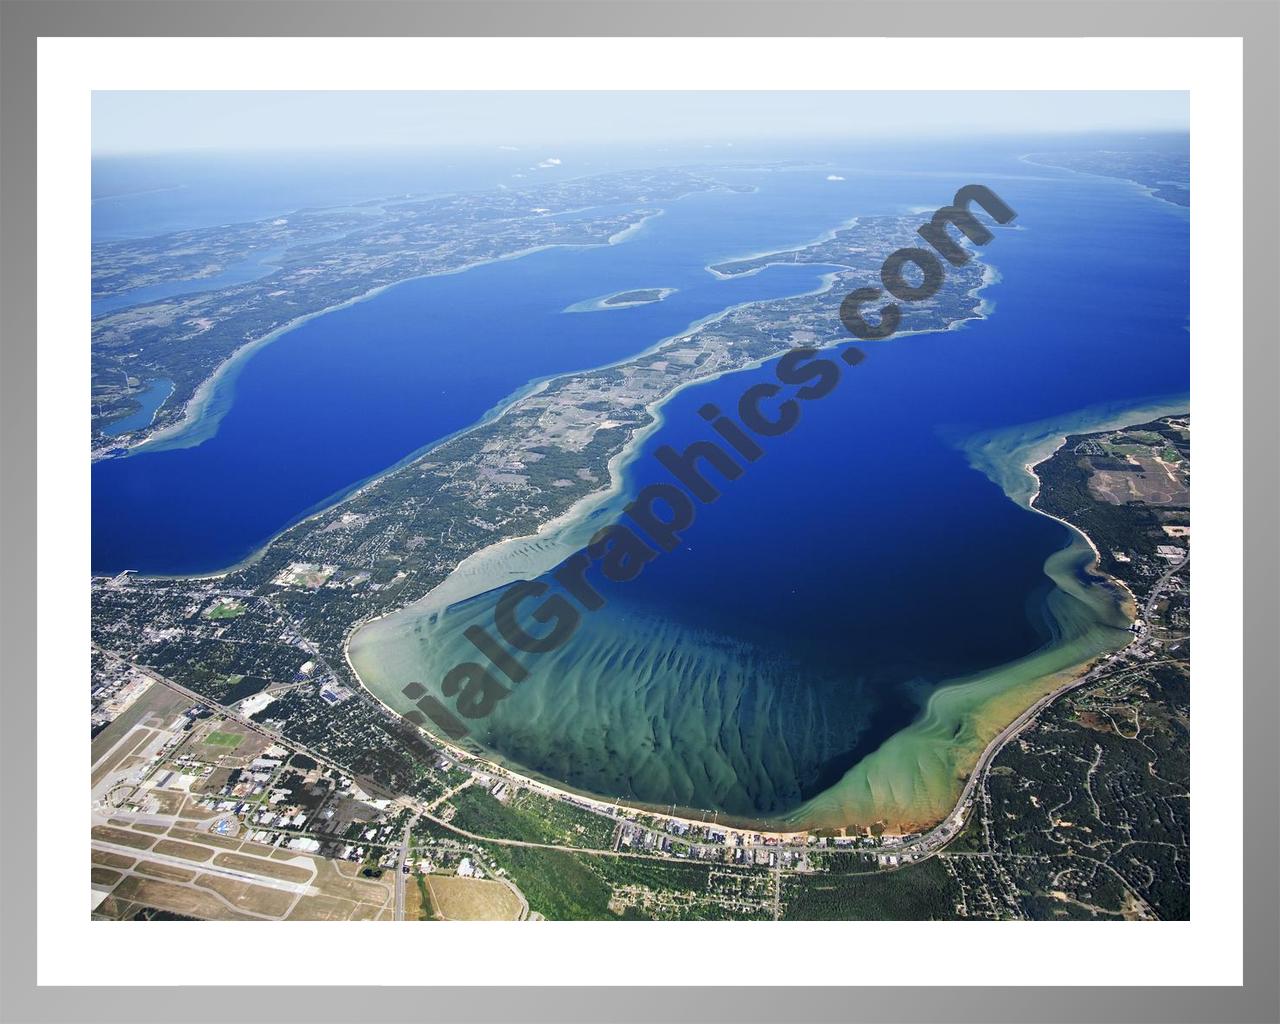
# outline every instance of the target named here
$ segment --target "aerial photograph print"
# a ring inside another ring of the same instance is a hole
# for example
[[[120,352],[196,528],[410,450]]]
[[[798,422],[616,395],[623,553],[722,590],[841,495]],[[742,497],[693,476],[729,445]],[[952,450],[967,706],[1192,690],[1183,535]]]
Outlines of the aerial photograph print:
[[[90,916],[101,921],[1189,920],[1190,912],[1190,573],[1189,94],[1184,92],[892,92],[724,91],[98,92],[92,102],[91,368],[91,419]]]

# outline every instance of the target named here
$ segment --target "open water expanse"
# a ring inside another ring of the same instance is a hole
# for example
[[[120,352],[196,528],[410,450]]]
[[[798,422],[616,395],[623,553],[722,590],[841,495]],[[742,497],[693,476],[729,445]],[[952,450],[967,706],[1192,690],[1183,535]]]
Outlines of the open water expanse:
[[[983,253],[1001,277],[983,292],[991,314],[955,330],[864,345],[868,357],[739,479],[700,514],[683,547],[654,561],[637,581],[607,588],[607,602],[559,653],[531,660],[532,675],[476,732],[486,751],[524,771],[579,790],[656,806],[711,810],[737,820],[816,824],[879,817],[922,821],[944,804],[966,759],[994,722],[1057,674],[1122,640],[1125,621],[1110,590],[1087,581],[1088,546],[1069,529],[1018,504],[965,456],[964,439],[1046,420],[1086,429],[1098,409],[1134,408],[1188,392],[1188,211],[1151,198],[1132,184],[1029,165],[1018,158],[1036,144],[1012,140],[977,147],[889,153],[825,152],[829,165],[713,171],[758,191],[686,196],[618,245],[546,251],[448,276],[411,281],[306,323],[252,354],[224,396],[214,434],[197,444],[161,447],[94,464],[94,572],[205,573],[242,561],[281,529],[415,451],[465,427],[533,379],[623,359],[731,305],[819,288],[822,268],[778,265],[750,277],[718,281],[706,264],[807,242],[855,216],[931,211],[969,181],[987,184],[1017,211],[1017,230],[1001,231]],[[492,621],[493,590],[451,604],[394,614],[356,633],[350,654],[366,685],[389,702],[409,678],[431,684],[468,654],[460,633],[469,621]],[[662,423],[625,460],[621,492],[562,529],[562,548],[616,517],[630,495],[664,475],[650,451],[710,436],[696,409],[709,401],[729,410],[749,385],[774,376],[768,365],[688,387],[661,408]],[[661,303],[566,314],[565,308],[614,291],[677,288]]]

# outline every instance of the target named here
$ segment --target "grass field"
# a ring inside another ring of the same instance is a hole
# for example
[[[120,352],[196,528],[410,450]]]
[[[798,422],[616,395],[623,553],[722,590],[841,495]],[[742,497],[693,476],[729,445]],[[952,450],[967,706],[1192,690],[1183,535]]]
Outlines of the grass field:
[[[405,907],[404,911],[406,920],[439,920],[424,876],[416,873],[411,884],[406,883],[405,902]]]
[[[296,897],[291,893],[213,874],[202,874],[197,881],[197,885],[215,892],[239,911],[273,917],[280,917],[288,912]]]
[[[499,881],[439,875],[429,875],[424,878],[432,900],[445,920],[517,920],[522,906],[515,894],[504,884]]]
[[[162,839],[155,845],[154,852],[197,862],[203,862],[209,860],[211,851],[198,845],[183,842],[171,839]]]
[[[215,730],[207,735],[202,742],[209,745],[218,746],[223,746],[229,749],[233,749],[239,746],[244,737],[240,734],[224,732]]]
[[[614,820],[558,800],[551,800],[526,790],[522,791],[507,803],[500,802],[482,788],[473,786],[458,793],[449,801],[457,810],[452,820],[455,825],[484,835],[607,850],[613,846]]]
[[[231,909],[212,893],[165,881],[146,879],[131,875],[122,881],[111,894],[117,905],[122,906],[131,903],[158,908],[187,916],[213,920],[243,919],[248,916]]]
[[[234,601],[221,601],[212,608],[207,614],[209,619],[213,620],[230,619],[238,617],[246,613],[246,607]]]
[[[234,870],[245,871],[280,880],[298,883],[306,883],[311,881],[313,877],[312,871],[295,865],[287,864],[261,857],[255,857],[229,852],[215,854],[212,864]]]
[[[135,859],[115,852],[101,850],[94,848],[91,853],[92,863],[112,868],[128,869],[134,865]]]
[[[91,828],[91,837],[105,842],[132,847],[138,849],[150,849],[155,843],[156,839],[129,830],[106,825],[98,825]]]

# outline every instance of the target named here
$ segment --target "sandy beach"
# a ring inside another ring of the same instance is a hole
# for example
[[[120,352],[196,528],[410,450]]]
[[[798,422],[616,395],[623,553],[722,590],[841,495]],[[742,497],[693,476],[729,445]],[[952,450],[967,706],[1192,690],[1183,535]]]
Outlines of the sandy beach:
[[[757,367],[779,356],[780,351],[745,364],[691,379],[645,406],[652,420],[634,434],[607,463],[608,485],[582,498],[559,515],[541,525],[535,533],[500,540],[465,557],[446,578],[424,596],[402,608],[353,625],[344,642],[344,657],[354,677],[370,696],[394,712],[361,675],[351,656],[352,645],[360,631],[371,624],[399,616],[428,617],[456,604],[521,579],[532,579],[549,571],[586,543],[598,525],[590,523],[591,516],[622,491],[626,466],[638,456],[646,439],[664,426],[663,407],[686,389],[734,373]],[[660,340],[642,353],[607,365],[616,367],[655,352],[672,341],[684,337],[750,303],[743,303],[699,320],[684,331]],[[957,330],[970,321],[985,319],[991,310],[987,303],[979,302],[972,315],[951,322],[945,329],[901,332],[900,337]],[[589,795],[529,778],[501,765],[502,774],[581,799]],[[794,834],[796,828],[779,821],[771,825],[757,821],[741,826],[778,835]],[[490,767],[499,763],[470,751],[465,751],[425,730],[433,741],[457,750],[459,755]],[[996,268],[986,265],[981,282],[967,293],[976,300],[983,288],[1000,280]],[[808,294],[817,294],[831,290],[840,275],[834,271],[821,277],[821,285]],[[660,810],[647,805],[623,802],[653,814]],[[696,821],[701,819],[673,814],[680,820]],[[602,801],[602,805],[615,806],[619,801]],[[698,811],[685,808],[690,816]]]
[[[377,286],[349,299],[294,318],[283,325],[236,348],[198,386],[184,405],[177,421],[157,429],[147,428],[127,443],[109,446],[113,449],[148,450],[157,451],[194,446],[214,435],[234,396],[229,392],[241,367],[256,351],[314,319],[372,299],[386,290],[411,281],[456,274],[485,265],[517,259],[548,249],[620,244],[640,230],[647,222],[663,214],[663,209],[640,218],[635,223],[611,236],[603,243],[572,245],[557,243],[530,247],[501,256],[472,261],[458,267],[409,277]],[[104,446],[93,458],[103,458],[109,449]],[[223,398],[222,408],[215,403],[218,398]]]

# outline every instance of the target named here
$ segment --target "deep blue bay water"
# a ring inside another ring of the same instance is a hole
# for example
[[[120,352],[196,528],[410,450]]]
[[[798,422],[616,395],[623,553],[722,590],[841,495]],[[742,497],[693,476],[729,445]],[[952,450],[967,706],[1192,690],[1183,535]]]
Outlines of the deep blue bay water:
[[[553,249],[455,274],[406,282],[364,301],[308,322],[254,353],[236,379],[233,404],[213,437],[196,447],[147,450],[94,464],[94,572],[200,573],[221,569],[248,556],[281,529],[317,505],[429,443],[462,429],[532,379],[623,359],[729,305],[809,291],[821,285],[820,267],[777,267],[755,276],[721,281],[704,271],[708,261],[739,253],[802,241],[827,229],[837,207],[812,209],[800,188],[749,222],[740,213],[753,196],[720,192],[688,196],[623,244],[576,249]],[[588,297],[632,286],[672,286],[679,291],[661,304],[571,315],[563,309]]]
[[[195,447],[139,453],[94,464],[94,572],[195,573],[219,569],[245,558],[289,522],[412,452],[467,425],[531,379],[618,360],[733,304],[816,288],[822,268],[777,265],[749,278],[718,281],[703,269],[708,262],[805,243],[854,216],[934,209],[968,181],[986,183],[1018,211],[1017,230],[1002,230],[983,253],[1003,277],[984,292],[995,311],[959,330],[865,344],[866,362],[845,371],[834,395],[805,406],[803,421],[704,508],[681,548],[654,561],[634,583],[604,587],[609,603],[480,727],[483,748],[528,771],[585,791],[652,804],[708,808],[751,820],[785,815],[826,790],[915,719],[937,686],[1043,650],[1062,629],[1051,612],[1046,560],[1073,540],[1065,526],[1021,508],[965,460],[956,439],[1102,405],[1125,406],[1188,390],[1187,214],[1122,183],[1029,166],[1016,158],[1033,144],[937,149],[870,160],[857,153],[834,154],[831,167],[736,171],[723,177],[759,186],[755,194],[688,196],[624,243],[606,248],[550,251],[449,276],[410,282],[310,322],[258,351],[246,362],[216,435]],[[751,384],[774,377],[768,365],[690,387],[664,404],[662,424],[626,464],[622,492],[595,512],[592,528],[614,518],[628,497],[663,474],[651,451],[711,436],[696,410],[709,400],[728,410]],[[476,596],[429,623],[411,623],[367,663],[390,678],[413,664],[425,681],[461,658],[460,626],[491,614],[493,593]],[[649,286],[680,289],[661,303],[593,313],[562,313],[565,307],[594,296]]]

